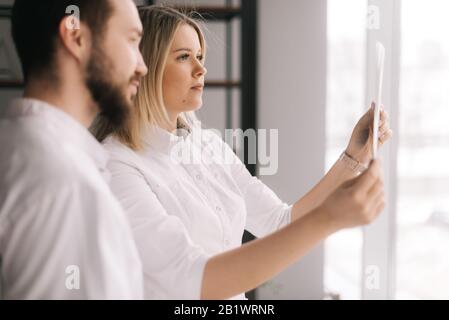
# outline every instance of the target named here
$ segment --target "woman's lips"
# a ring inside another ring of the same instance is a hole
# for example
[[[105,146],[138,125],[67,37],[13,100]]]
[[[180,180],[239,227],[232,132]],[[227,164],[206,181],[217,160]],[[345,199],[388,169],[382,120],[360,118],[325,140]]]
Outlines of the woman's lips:
[[[197,86],[193,86],[191,89],[199,91],[203,91],[204,87],[204,85],[195,85]]]

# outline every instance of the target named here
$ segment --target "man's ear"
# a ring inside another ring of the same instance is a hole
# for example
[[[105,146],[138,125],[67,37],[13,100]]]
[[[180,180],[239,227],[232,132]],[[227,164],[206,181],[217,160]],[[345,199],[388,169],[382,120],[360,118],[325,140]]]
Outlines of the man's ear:
[[[88,58],[90,51],[91,37],[88,26],[81,22],[76,18],[72,16],[67,16],[61,20],[59,27],[59,36],[61,43],[62,47],[80,63],[84,61]]]

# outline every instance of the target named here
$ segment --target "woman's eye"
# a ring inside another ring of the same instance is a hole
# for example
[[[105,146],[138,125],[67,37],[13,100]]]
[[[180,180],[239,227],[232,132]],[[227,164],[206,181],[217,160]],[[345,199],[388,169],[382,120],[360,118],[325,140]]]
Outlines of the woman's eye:
[[[185,54],[183,55],[179,57],[178,56],[178,60],[183,61],[187,60],[189,57],[189,55],[187,54]]]
[[[198,56],[197,57],[198,61],[203,62],[204,57],[202,56],[204,55],[200,55]]]

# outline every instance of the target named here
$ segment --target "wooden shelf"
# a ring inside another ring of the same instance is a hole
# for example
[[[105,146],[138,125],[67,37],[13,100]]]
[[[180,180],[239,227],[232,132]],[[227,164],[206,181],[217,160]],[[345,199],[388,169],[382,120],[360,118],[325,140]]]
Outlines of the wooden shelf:
[[[10,18],[12,14],[12,6],[0,5],[0,18]]]
[[[24,85],[23,81],[17,80],[18,81],[4,80],[0,80],[0,89],[23,89]]]
[[[194,12],[198,13],[206,20],[230,20],[241,15],[241,11],[240,7],[235,6],[229,7],[207,6],[200,6],[196,7],[186,6],[175,6],[176,9],[182,12],[187,13]]]
[[[240,81],[223,81],[213,80],[211,81],[206,81],[205,86],[205,87],[210,88],[238,88],[242,85]],[[12,81],[0,80],[0,89],[10,88],[14,88],[21,89],[24,87],[24,83],[21,81]]]
[[[206,81],[205,86],[205,87],[210,88],[240,88],[242,82],[238,81],[226,81],[212,80],[210,81]],[[21,81],[12,81],[0,80],[0,89],[10,88],[15,89],[23,89],[24,85],[25,84]]]
[[[224,81],[212,80],[210,81],[206,81],[205,86],[207,88],[240,88],[241,86],[241,82],[239,81]]]
[[[237,17],[241,15],[241,8],[237,6],[228,6],[230,7],[222,6],[200,6],[196,7],[192,6],[173,6],[178,10],[189,13],[193,11],[198,13],[206,20],[229,20],[233,18]],[[12,6],[0,5],[0,17],[10,17],[12,12]]]

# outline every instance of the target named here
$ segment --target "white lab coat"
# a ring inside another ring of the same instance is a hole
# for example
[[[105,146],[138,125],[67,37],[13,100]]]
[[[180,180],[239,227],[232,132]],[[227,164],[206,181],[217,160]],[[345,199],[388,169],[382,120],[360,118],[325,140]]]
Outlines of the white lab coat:
[[[87,130],[67,114],[41,101],[28,99],[19,99],[0,111],[0,242],[2,298],[7,299],[141,299],[143,295],[141,264],[131,231],[122,209],[112,194],[105,180],[108,176],[106,169],[107,154]]]

